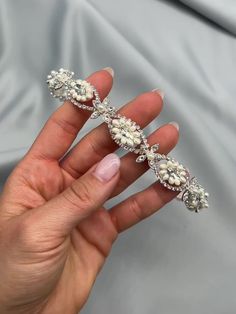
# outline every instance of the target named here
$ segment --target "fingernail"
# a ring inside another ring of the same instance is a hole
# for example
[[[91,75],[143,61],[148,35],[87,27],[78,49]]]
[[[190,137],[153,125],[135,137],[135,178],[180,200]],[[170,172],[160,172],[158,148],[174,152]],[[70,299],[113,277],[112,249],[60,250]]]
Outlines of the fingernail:
[[[99,163],[95,169],[94,174],[99,180],[103,182],[107,182],[118,172],[120,165],[120,159],[116,154],[112,153],[104,157]]]
[[[157,88],[156,88],[152,90],[152,92],[156,92],[157,93],[161,96],[162,100],[164,99],[164,92],[160,90]]]
[[[106,67],[102,69],[106,71],[113,77],[114,77],[114,70],[110,67]]]
[[[173,121],[168,123],[172,125],[176,128],[179,132],[179,124],[177,122]]]

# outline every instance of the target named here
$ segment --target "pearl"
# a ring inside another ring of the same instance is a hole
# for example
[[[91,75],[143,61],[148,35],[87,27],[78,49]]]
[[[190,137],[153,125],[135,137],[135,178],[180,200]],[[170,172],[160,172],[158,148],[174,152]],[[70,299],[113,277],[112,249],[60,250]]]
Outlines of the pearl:
[[[130,129],[133,133],[136,129],[136,126],[134,125],[133,124],[130,128]]]
[[[81,99],[82,101],[86,101],[86,96],[82,96]]]
[[[133,136],[136,137],[140,137],[140,133],[138,131],[134,131],[136,132],[133,132]]]
[[[167,167],[172,167],[173,165],[174,164],[170,161],[167,161]]]
[[[119,133],[117,133],[114,138],[118,140],[122,138],[122,135]]]
[[[126,119],[124,118],[120,118],[120,124],[125,124],[126,123]]]
[[[126,144],[127,141],[125,137],[123,136],[121,139],[121,143],[124,144]]]
[[[115,126],[119,126],[119,121],[117,119],[113,119],[112,122],[113,125]]]
[[[182,176],[180,176],[180,180],[182,183],[186,183],[186,178]]]
[[[134,142],[130,139],[127,139],[126,141],[128,146],[133,147],[134,146]]]
[[[181,171],[180,174],[180,176],[186,176],[186,172],[185,171]]]
[[[167,170],[162,170],[158,173],[162,176],[165,175],[167,172]]]
[[[180,180],[176,178],[174,182],[175,184],[175,185],[179,186],[180,184]]]
[[[173,183],[174,185],[175,179],[173,177],[169,177],[168,182],[170,182],[168,183],[172,185]]]
[[[167,173],[163,176],[163,180],[168,180],[169,176],[169,174]]]
[[[163,163],[161,164],[160,165],[160,169],[166,169],[167,167],[168,166],[164,163]]]
[[[141,143],[141,140],[138,138],[134,138],[134,142],[137,146],[138,145]]]
[[[118,128],[114,127],[113,129],[112,127],[112,132],[115,133],[120,133],[120,130]]]
[[[146,155],[148,159],[153,160],[155,158],[155,154],[152,152],[147,152],[147,154]]]

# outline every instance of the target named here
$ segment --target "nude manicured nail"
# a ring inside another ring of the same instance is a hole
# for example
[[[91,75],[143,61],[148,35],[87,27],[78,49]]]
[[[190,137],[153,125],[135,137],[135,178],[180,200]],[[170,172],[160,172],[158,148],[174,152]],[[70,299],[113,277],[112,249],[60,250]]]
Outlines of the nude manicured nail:
[[[94,171],[94,175],[101,181],[104,182],[108,182],[118,171],[120,167],[120,159],[116,154],[112,153],[110,154],[109,154],[102,159],[97,166]]]
[[[164,98],[164,92],[160,90],[157,88],[153,89],[152,92],[154,92],[158,93],[161,97],[163,100]]]
[[[179,132],[179,124],[177,122],[173,121],[168,123],[172,125],[176,128]]]
[[[114,70],[110,67],[106,67],[102,69],[106,71],[113,77],[114,77]]]

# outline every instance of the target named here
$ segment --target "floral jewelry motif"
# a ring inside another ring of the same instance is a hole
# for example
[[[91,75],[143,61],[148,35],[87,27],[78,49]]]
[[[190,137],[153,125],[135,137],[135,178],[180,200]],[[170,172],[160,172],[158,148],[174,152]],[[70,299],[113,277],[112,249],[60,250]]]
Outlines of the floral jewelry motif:
[[[191,178],[189,170],[177,161],[170,157],[159,153],[159,144],[149,145],[143,131],[137,123],[128,118],[117,113],[115,107],[111,106],[108,96],[102,102],[95,87],[85,80],[77,80],[73,79],[74,73],[63,69],[57,71],[52,71],[48,77],[47,81],[48,87],[52,96],[64,100],[70,100],[74,105],[86,110],[92,111],[91,118],[94,119],[101,117],[105,123],[107,123],[108,129],[112,138],[116,144],[124,149],[139,155],[136,159],[137,164],[147,160],[149,166],[155,173],[158,181],[165,187],[173,191],[178,191],[177,199],[182,200],[190,211],[198,212],[202,209],[208,207],[208,199],[209,195],[197,181],[195,177]]]

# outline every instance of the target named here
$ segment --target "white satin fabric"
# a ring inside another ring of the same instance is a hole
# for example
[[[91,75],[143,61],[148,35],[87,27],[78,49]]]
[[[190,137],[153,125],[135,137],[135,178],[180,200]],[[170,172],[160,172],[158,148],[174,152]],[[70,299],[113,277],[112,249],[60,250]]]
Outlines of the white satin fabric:
[[[167,205],[159,212],[120,236],[103,270],[99,276],[88,302],[82,313],[111,314],[212,314],[234,314],[236,307],[235,289],[236,275],[236,202],[235,183],[236,149],[235,137],[236,131],[235,87],[236,49],[236,2],[232,0],[184,0],[180,1],[148,0],[66,0],[23,0],[19,1],[1,0],[0,5],[0,178],[1,187],[12,169],[28,149],[46,120],[59,104],[51,99],[45,84],[45,78],[49,71],[61,67],[72,69],[83,79],[92,72],[106,66],[112,66],[115,71],[115,80],[111,96],[114,103],[119,106],[142,92],[158,87],[166,93],[164,111],[145,131],[150,132],[164,123],[174,120],[180,124],[180,140],[172,155],[191,169],[192,174],[197,176],[210,193],[210,209],[198,215],[188,212],[180,202],[174,201]],[[109,205],[150,184],[156,178],[149,172]],[[88,121],[78,139],[92,128],[94,121]]]

